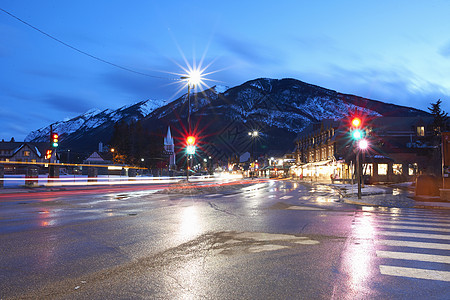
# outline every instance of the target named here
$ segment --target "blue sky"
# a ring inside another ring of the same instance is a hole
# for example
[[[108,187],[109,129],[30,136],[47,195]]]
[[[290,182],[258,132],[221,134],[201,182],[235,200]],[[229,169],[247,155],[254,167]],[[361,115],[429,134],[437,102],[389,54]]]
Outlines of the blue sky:
[[[86,56],[53,40],[0,11],[0,139],[23,140],[28,133],[54,122],[76,116],[92,108],[116,108],[148,99],[173,99],[186,92],[177,80],[186,65],[184,58],[190,63],[203,61],[203,66],[209,65],[208,86],[219,84],[231,87],[259,77],[280,78],[294,78],[341,92],[425,110],[438,99],[442,99],[444,111],[450,111],[450,19],[450,1],[233,1],[96,1],[2,0],[0,7],[45,32],[76,48],[107,61],[152,76],[146,76],[125,71]]]

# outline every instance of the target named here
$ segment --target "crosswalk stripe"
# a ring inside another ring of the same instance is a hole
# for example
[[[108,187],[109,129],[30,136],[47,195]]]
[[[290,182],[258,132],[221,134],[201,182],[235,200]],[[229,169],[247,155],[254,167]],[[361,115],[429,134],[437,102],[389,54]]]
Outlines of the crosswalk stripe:
[[[421,233],[400,232],[390,231],[379,231],[375,234],[382,235],[392,236],[407,237],[423,238],[434,239],[441,239],[450,240],[450,235],[427,234]]]
[[[450,227],[450,223],[442,223],[424,222],[420,222],[402,221],[380,221],[379,223],[395,224],[399,224],[416,225],[426,225],[435,226],[446,227]]]
[[[432,249],[445,250],[450,250],[450,244],[433,243],[415,242],[410,241],[390,240],[379,240],[375,242],[382,245],[391,246],[409,247],[420,248]]]
[[[411,226],[391,225],[380,225],[382,224],[374,226],[379,228],[396,229],[414,230],[429,231],[433,231],[446,232],[450,232],[450,228],[431,227]]]
[[[284,197],[280,197],[280,199],[284,199],[283,200],[292,198],[294,196],[282,196]]]
[[[450,256],[436,255],[416,253],[402,252],[387,251],[377,250],[376,253],[377,257],[384,258],[398,259],[405,260],[411,260],[427,262],[444,263],[450,263]]]
[[[386,215],[381,215],[371,214],[371,216],[377,216],[377,219],[382,220],[398,220],[398,221],[403,220],[422,221],[420,220],[426,221],[436,220],[435,221],[450,223],[449,219],[445,217],[429,216],[422,215],[406,216],[402,214],[402,216],[394,215],[390,216]]]
[[[384,275],[388,275],[395,276],[415,278],[422,279],[427,279],[445,281],[450,281],[450,272],[446,271],[429,270],[423,269],[411,268],[391,266],[379,265],[380,273]]]

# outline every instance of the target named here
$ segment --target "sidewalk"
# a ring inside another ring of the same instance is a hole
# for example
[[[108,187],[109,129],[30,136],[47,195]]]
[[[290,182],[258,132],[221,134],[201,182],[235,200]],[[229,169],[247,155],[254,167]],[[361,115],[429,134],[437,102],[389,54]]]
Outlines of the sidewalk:
[[[403,184],[384,186],[386,185],[364,185],[361,191],[361,199],[358,199],[357,194],[357,185],[345,184],[334,184],[322,182],[317,182],[316,184],[328,185],[338,191],[342,198],[342,201],[348,203],[361,205],[378,206],[388,207],[407,208],[445,209],[450,209],[450,202],[441,201],[439,197],[414,197],[414,190],[411,189],[410,184]]]

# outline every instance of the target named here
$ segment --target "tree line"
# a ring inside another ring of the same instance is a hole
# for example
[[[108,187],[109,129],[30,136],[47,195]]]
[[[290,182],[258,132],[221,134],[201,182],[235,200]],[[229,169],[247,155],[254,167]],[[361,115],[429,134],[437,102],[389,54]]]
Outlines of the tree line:
[[[113,156],[114,163],[126,164],[151,168],[161,167],[161,163],[166,161],[162,156],[163,152],[163,141],[164,141],[162,133],[156,132],[152,132],[147,128],[145,128],[140,120],[140,121],[128,123],[123,121],[115,124],[113,135],[110,142],[111,149],[114,149]]]

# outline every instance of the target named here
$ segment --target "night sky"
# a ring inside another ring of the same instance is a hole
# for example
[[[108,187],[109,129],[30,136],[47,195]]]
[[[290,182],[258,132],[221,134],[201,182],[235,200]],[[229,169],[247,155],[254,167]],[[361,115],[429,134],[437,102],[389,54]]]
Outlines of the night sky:
[[[22,141],[28,133],[57,121],[72,118],[92,108],[114,109],[148,99],[163,99],[172,100],[187,92],[179,78],[187,65],[207,67],[207,85],[235,86],[256,78],[293,78],[334,90],[395,104],[415,107],[427,111],[430,104],[441,98],[444,111],[450,111],[450,1],[293,1],[97,1],[1,0],[0,6],[0,139]],[[6,11],[35,27],[35,30],[1,10]],[[37,29],[67,44],[62,44],[36,30]]]

